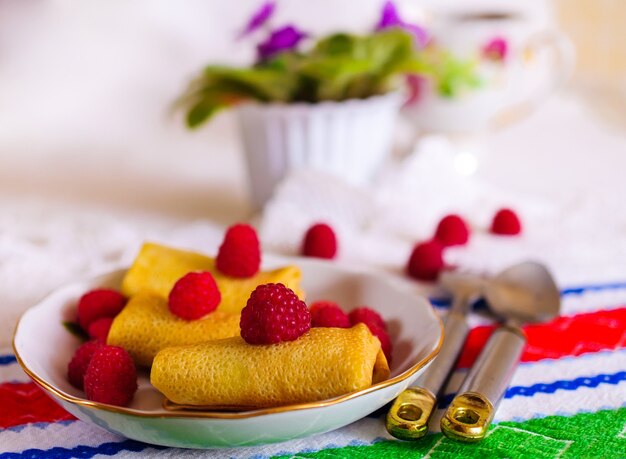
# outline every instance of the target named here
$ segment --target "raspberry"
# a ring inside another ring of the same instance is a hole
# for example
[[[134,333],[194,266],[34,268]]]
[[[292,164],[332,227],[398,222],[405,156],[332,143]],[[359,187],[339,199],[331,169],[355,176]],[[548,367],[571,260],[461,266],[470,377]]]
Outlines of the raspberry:
[[[178,280],[174,285],[169,295],[169,309],[175,315],[186,320],[194,320],[202,317],[215,310],[221,301],[221,295],[215,280],[210,272],[190,272]]]
[[[392,344],[388,334],[385,330],[379,327],[368,325],[371,333],[378,338],[381,343],[381,348],[389,364],[391,363],[392,357]]]
[[[293,341],[310,329],[311,325],[311,315],[305,303],[299,299],[293,291],[280,283],[259,285],[252,293],[241,313],[240,325],[241,329],[241,335],[245,341],[251,344],[270,344],[285,341]]]
[[[117,291],[110,289],[97,289],[88,292],[81,297],[78,304],[78,321],[81,327],[87,332],[90,324],[97,319],[104,317],[114,317],[122,310],[125,304],[125,298]]]
[[[490,230],[492,234],[505,235],[517,235],[521,233],[521,223],[516,213],[512,210],[507,208],[503,208],[496,213],[493,219]]]
[[[109,317],[104,317],[94,321],[89,325],[88,329],[88,333],[90,337],[96,339],[102,343],[106,343],[106,340],[113,321],[113,319]]]
[[[452,214],[444,217],[439,223],[436,230],[435,237],[443,246],[463,245],[467,243],[469,238],[469,229],[465,221],[460,216]]]
[[[117,346],[101,345],[94,353],[84,377],[84,386],[86,395],[89,400],[114,405],[125,406],[131,401],[137,388],[137,378],[136,369],[132,359],[128,352],[122,348]]]
[[[319,223],[310,227],[306,233],[302,245],[301,253],[305,256],[328,259],[332,259],[336,256],[337,250],[337,242],[335,234],[333,230],[329,225],[323,223]]]
[[[387,326],[383,318],[377,312],[370,308],[365,306],[356,308],[349,313],[349,318],[352,325],[356,325],[358,323],[363,323],[371,328],[372,326],[380,328],[386,331],[387,330]]]
[[[249,225],[245,224],[237,224],[228,228],[223,241],[219,249],[216,261],[217,269],[224,274],[230,276],[240,278],[248,278],[253,276],[260,270],[261,254],[259,240],[255,229]]]
[[[83,344],[77,349],[68,365],[68,380],[73,386],[79,389],[83,389],[84,376],[94,353],[98,349],[104,345],[96,339]]]
[[[336,303],[328,301],[319,301],[312,304],[310,308],[311,316],[311,327],[326,327],[349,328],[351,325],[348,316]]]
[[[434,240],[417,244],[414,248],[407,265],[406,269],[409,276],[419,280],[431,281],[436,280],[440,272],[445,266],[443,258],[443,248],[439,242]]]

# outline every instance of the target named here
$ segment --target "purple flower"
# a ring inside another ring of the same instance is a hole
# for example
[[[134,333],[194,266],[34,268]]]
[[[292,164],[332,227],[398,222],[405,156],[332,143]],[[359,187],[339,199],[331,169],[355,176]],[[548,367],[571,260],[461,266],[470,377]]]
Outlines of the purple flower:
[[[379,21],[376,27],[376,30],[381,30],[392,27],[399,27],[405,24],[400,17],[394,3],[390,0],[384,4]]]
[[[249,20],[244,29],[239,35],[238,38],[241,38],[253,32],[265,24],[269,19],[272,15],[275,9],[276,5],[275,0],[271,0],[262,4],[260,8],[255,12]]]
[[[307,35],[291,25],[287,25],[273,31],[268,38],[257,46],[258,56],[259,60],[265,60],[280,52],[295,48],[301,40],[307,36]]]
[[[411,24],[406,22],[401,18],[395,5],[392,0],[388,0],[383,7],[379,21],[374,29],[378,31],[395,27],[402,29],[409,33],[413,36],[418,47],[423,48],[429,42],[429,36],[425,29],[415,24]]]
[[[490,60],[497,61],[502,61],[506,58],[508,51],[508,43],[506,39],[502,37],[495,37],[487,42],[482,49],[482,53],[485,58]]]

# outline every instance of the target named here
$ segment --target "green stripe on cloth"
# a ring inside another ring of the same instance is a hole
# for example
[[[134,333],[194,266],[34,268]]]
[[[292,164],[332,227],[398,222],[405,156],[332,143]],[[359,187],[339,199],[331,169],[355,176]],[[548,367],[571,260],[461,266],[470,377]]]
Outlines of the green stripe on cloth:
[[[362,459],[377,458],[420,458],[427,457],[432,459],[453,458],[461,457],[470,459],[505,458],[563,459],[570,458],[626,458],[626,407],[618,410],[605,410],[594,413],[579,414],[571,417],[553,416],[521,422],[502,422],[492,427],[488,436],[481,443],[465,445],[448,439],[441,434],[430,435],[417,442],[404,442],[392,440],[384,440],[368,446],[353,446],[323,450],[310,453],[301,453],[281,457],[315,458],[320,459],[346,457]]]

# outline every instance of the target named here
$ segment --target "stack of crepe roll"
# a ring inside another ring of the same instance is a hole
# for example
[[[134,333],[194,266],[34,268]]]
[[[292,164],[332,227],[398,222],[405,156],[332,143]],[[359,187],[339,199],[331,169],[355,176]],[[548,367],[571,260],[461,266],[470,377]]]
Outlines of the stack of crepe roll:
[[[251,293],[258,285],[268,283],[282,283],[293,290],[301,299],[303,295],[300,287],[301,271],[297,266],[288,266],[269,271],[262,271],[250,278],[241,279],[224,275],[216,268],[214,259],[201,254],[176,249],[152,243],[145,243],[122,281],[122,292],[129,300],[126,306],[114,320],[107,339],[107,344],[119,346],[127,350],[139,366],[150,366],[158,351],[174,345],[195,344],[210,340],[239,336],[239,324],[240,314]],[[213,276],[221,293],[221,300],[217,309],[200,320],[187,321],[176,316],[169,311],[167,298],[174,284],[186,274],[195,271],[209,271]]]
[[[197,344],[167,348],[159,352],[154,360],[151,373],[151,383],[175,404],[226,409],[246,409],[277,406],[323,400],[366,388],[389,377],[389,369],[378,339],[372,335],[366,325],[358,324],[351,328],[313,328],[296,340],[266,345],[252,345],[245,342],[240,336]]]
[[[115,318],[106,343],[125,347],[138,365],[151,366],[150,382],[172,402],[180,407],[237,410],[279,406],[324,400],[366,388],[389,377],[389,368],[378,339],[371,334],[366,325],[358,324],[351,328],[313,328],[294,341],[263,345],[250,345],[241,338],[239,326],[240,313],[255,287],[264,283],[281,282],[301,296],[299,267],[291,266],[260,273],[249,279],[234,279],[218,272],[213,259],[202,255],[147,243],[124,278],[122,291],[131,298],[124,310]],[[199,320],[186,321],[175,316],[168,310],[167,295],[176,281],[190,271],[210,271],[214,276],[223,298],[216,310]]]

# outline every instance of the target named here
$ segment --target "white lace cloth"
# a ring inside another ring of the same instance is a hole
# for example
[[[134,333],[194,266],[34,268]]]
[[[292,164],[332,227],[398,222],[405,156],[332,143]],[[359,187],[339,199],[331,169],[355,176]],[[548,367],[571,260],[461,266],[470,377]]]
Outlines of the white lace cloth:
[[[4,212],[0,213],[0,347],[9,346],[15,324],[22,312],[54,288],[77,279],[91,276],[128,265],[145,239],[208,252],[215,252],[222,238],[223,230],[220,226],[206,221],[200,221],[181,224],[153,215],[139,215],[121,212],[117,213],[75,205],[57,205],[43,201],[22,200],[1,203]]]

